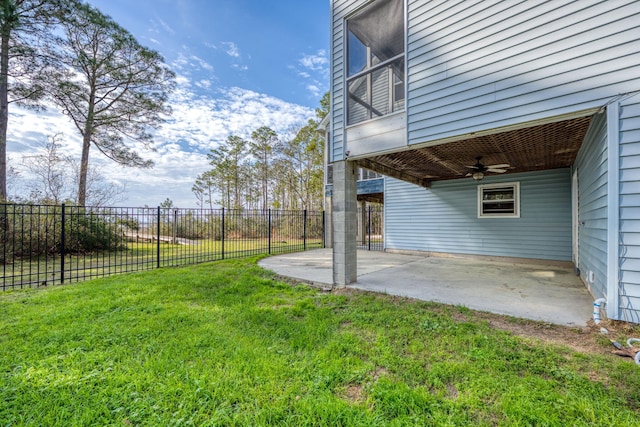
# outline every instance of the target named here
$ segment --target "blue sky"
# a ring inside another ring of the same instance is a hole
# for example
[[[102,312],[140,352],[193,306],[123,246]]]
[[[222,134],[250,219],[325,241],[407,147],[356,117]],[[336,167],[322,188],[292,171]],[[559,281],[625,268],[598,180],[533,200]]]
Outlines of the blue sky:
[[[91,152],[90,161],[101,166],[102,174],[115,183],[126,185],[128,198],[120,205],[139,206],[156,206],[168,196],[179,207],[193,207],[196,201],[190,190],[196,176],[207,169],[206,153],[231,134],[245,137],[262,125],[270,126],[282,135],[311,117],[328,85],[329,1],[323,0],[89,0],[90,4],[98,8],[128,30],[144,45],[160,52],[177,75],[178,87],[171,100],[174,113],[172,120],[156,134],[156,152],[140,152],[157,164],[152,170],[139,170],[119,167],[102,159],[96,149]],[[80,155],[79,138],[69,121],[52,108],[34,117],[33,113],[13,108],[10,112],[8,155],[15,165],[25,153],[37,152],[48,136],[62,132],[67,153]]]

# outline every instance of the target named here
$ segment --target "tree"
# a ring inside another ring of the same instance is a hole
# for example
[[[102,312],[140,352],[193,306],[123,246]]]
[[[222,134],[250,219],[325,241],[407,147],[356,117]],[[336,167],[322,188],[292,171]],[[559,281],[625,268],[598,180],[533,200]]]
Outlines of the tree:
[[[168,197],[158,206],[163,209],[170,209],[175,207],[174,204],[174,202]]]
[[[30,200],[41,202],[51,202],[57,205],[71,196],[65,193],[69,163],[71,159],[61,152],[59,142],[62,134],[56,134],[49,137],[43,148],[43,154],[25,155],[22,159],[24,167],[33,178],[26,185]]]
[[[320,208],[322,204],[323,180],[324,140],[317,130],[318,121],[310,119],[307,124],[298,131],[295,137],[283,147],[282,152],[286,166],[284,167],[293,201],[292,209],[304,209],[311,210]]]
[[[245,199],[244,195],[249,167],[245,159],[247,152],[247,141],[237,136],[232,135],[228,137],[226,141],[210,151],[208,155],[212,169],[208,173],[207,177],[210,181],[215,189],[218,190],[221,196],[220,204],[225,208],[240,209],[244,206]]]
[[[15,102],[23,106],[36,108],[40,106],[39,102],[45,95],[44,87],[45,69],[52,65],[51,58],[44,54],[48,42],[52,40],[52,27],[78,3],[72,0],[0,0],[0,200],[7,200],[7,162],[6,155],[9,103]]]
[[[58,204],[69,200],[77,202],[77,181],[79,169],[79,163],[69,156],[64,154],[60,146],[61,134],[57,134],[49,137],[40,154],[26,155],[22,157],[23,168],[27,171],[29,177],[24,185],[29,195],[29,201]],[[89,205],[98,206],[106,206],[122,200],[125,193],[125,187],[106,180],[97,166],[91,164],[87,176],[87,201]]]
[[[251,133],[251,140],[249,144],[249,150],[256,160],[255,167],[261,187],[262,192],[261,196],[262,202],[262,209],[269,209],[270,190],[271,182],[273,178],[271,174],[271,168],[274,155],[279,147],[277,133],[267,126],[263,126]]]
[[[192,191],[196,197],[198,206],[204,207],[206,203],[209,207],[209,209],[213,209],[213,204],[214,202],[213,197],[215,190],[215,183],[211,171],[207,171],[199,175],[196,179],[196,181],[192,187]]]
[[[153,162],[143,159],[132,145],[139,143],[146,148],[152,149],[153,137],[151,131],[159,126],[170,111],[166,101],[175,84],[173,72],[168,69],[159,53],[141,46],[131,34],[97,9],[82,3],[72,17],[63,21],[64,36],[56,53],[63,66],[52,78],[51,94],[54,101],[72,120],[82,137],[82,150],[78,183],[78,203],[83,207],[86,202],[89,152],[92,145],[108,158],[121,165],[144,168],[153,166]]]

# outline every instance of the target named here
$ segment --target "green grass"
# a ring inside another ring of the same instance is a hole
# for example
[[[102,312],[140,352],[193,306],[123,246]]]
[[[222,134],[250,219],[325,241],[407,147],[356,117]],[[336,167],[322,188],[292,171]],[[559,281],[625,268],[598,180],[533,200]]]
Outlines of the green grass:
[[[601,354],[588,354],[517,337],[492,328],[471,310],[358,292],[324,293],[308,287],[286,285],[255,265],[255,259],[229,261],[118,276],[55,288],[9,292],[0,295],[0,426],[77,426],[100,425],[125,426],[306,426],[545,425],[554,426],[595,425],[640,426],[640,368],[629,360]]]

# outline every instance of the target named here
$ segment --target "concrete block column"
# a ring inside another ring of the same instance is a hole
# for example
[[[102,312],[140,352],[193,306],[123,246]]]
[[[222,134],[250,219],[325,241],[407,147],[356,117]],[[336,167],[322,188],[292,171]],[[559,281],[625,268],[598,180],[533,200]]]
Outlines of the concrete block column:
[[[332,228],[333,239],[333,280],[334,286],[343,287],[357,280],[357,266],[356,237],[358,225],[357,214],[357,197],[356,176],[357,168],[354,162],[346,161],[341,161],[333,164]]]

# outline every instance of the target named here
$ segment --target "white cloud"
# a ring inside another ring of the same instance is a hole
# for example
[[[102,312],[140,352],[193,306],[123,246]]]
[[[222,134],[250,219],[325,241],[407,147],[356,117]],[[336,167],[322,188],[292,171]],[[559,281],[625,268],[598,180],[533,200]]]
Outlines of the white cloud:
[[[312,97],[317,98],[323,94],[327,90],[329,77],[329,63],[328,52],[324,48],[312,54],[304,54],[298,61],[296,65],[289,66],[304,82],[306,89]]]
[[[194,84],[198,87],[202,89],[210,89],[212,82],[209,80],[207,80],[203,79],[198,81]]]
[[[307,85],[307,90],[314,95],[314,96],[319,97],[323,94],[323,90],[316,85],[314,84],[311,84]]]
[[[166,22],[159,18],[158,17],[158,22],[162,28],[166,31],[171,34],[176,34],[176,33],[171,26],[169,26]]]
[[[325,72],[325,70],[328,70],[329,61],[327,51],[323,49],[318,51],[314,54],[309,54],[305,55],[298,61],[302,66],[313,71]]]
[[[306,122],[315,113],[310,108],[286,102],[278,98],[237,87],[222,89],[215,93],[196,94],[188,77],[178,76],[178,88],[169,101],[173,109],[172,118],[155,133],[155,151],[150,151],[135,142],[129,145],[145,158],[154,161],[155,167],[151,169],[137,169],[121,167],[109,161],[93,148],[90,154],[90,162],[102,165],[102,173],[107,180],[126,184],[128,199],[120,204],[131,206],[156,206],[169,196],[179,207],[195,207],[196,200],[191,191],[195,178],[208,168],[207,152],[232,135],[249,138],[251,132],[261,126],[269,126],[282,136],[287,135],[291,129]],[[81,148],[81,139],[77,130],[67,118],[59,113],[55,108],[41,113],[12,108],[7,146],[9,156],[18,162],[25,153],[34,153],[47,137],[59,132],[63,133],[62,144],[64,152],[79,159]],[[198,80],[193,85],[202,87],[211,84],[206,80]]]
[[[221,42],[221,45],[225,48],[225,52],[230,56],[234,58],[239,58],[240,54],[238,46],[233,42]]]
[[[193,55],[191,55],[189,59],[194,62],[190,64],[194,64],[207,71],[213,71],[214,67],[201,58],[197,56]]]

